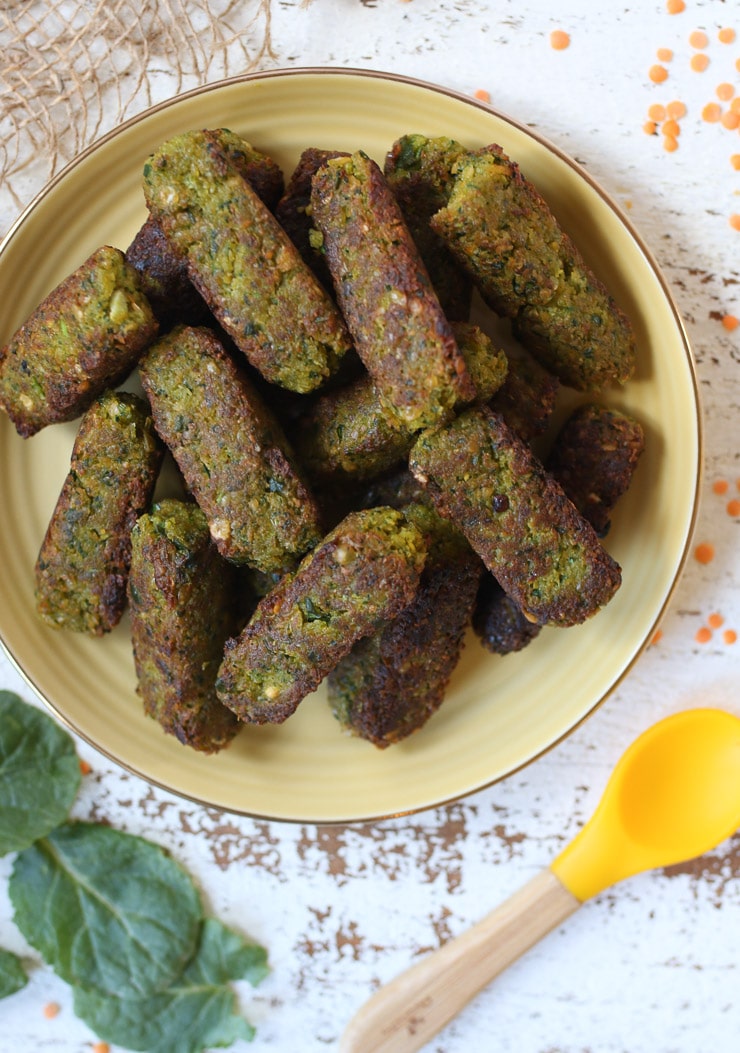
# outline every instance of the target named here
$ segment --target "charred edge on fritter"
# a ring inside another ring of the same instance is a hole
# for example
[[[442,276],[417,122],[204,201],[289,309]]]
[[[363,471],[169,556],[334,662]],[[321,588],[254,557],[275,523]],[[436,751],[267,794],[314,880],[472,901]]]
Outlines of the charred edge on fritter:
[[[214,753],[230,743],[240,726],[236,716],[216,699],[215,681],[226,639],[237,630],[237,569],[222,559],[212,542],[205,517],[196,505],[170,499],[158,503],[150,513],[140,517],[132,533],[132,558],[129,585],[132,642],[139,692],[147,715],[158,721],[164,731],[175,736],[180,742],[202,752]]]
[[[453,183],[452,168],[466,150],[460,143],[445,137],[429,138],[416,134],[402,136],[394,143],[385,160],[384,174],[398,201],[407,224],[429,274],[433,286],[447,318],[453,321],[466,321],[470,313],[472,294],[472,281],[430,225],[431,216],[446,205]]]
[[[292,437],[306,471],[312,479],[323,481],[339,476],[356,479],[369,479],[391,468],[406,458],[414,440],[414,433],[388,414],[369,375],[365,374],[346,386],[319,398],[296,424]],[[453,331],[476,391],[476,401],[487,401],[502,386],[507,370],[506,355],[494,347],[490,339],[479,327],[466,323],[453,323]]]
[[[240,141],[223,130],[184,133],[167,141],[150,157],[144,169],[144,189],[148,207],[177,255],[185,260],[190,278],[226,332],[264,378],[292,391],[306,393],[319,387],[338,367],[351,341],[339,312],[279,223],[244,179],[224,145],[224,137]]]
[[[292,567],[321,538],[318,507],[295,464],[292,452],[281,428],[247,378],[208,329],[175,328],[152,347],[140,364],[142,383],[150,401],[156,429],[172,453],[189,488],[206,515],[214,542],[225,558],[267,573],[281,572]]]
[[[468,625],[483,565],[461,534],[428,506],[415,505],[404,508],[404,515],[416,525],[426,538],[429,550],[416,597],[409,607],[370,636],[360,640],[328,676],[329,701],[333,712],[343,728],[381,748],[400,741],[423,726],[442,704],[450,678],[462,652],[465,629]]]
[[[526,446],[506,424],[502,417],[485,407],[465,410],[447,427],[422,433],[411,451],[409,463],[414,474],[427,486],[438,511],[456,524],[509,595],[517,602],[526,616],[541,624],[570,625],[584,621],[610,600],[621,583],[620,568],[601,546],[594,530]]]
[[[157,334],[158,326],[150,305],[142,291],[136,270],[127,263],[123,253],[117,248],[103,245],[46,297],[0,352],[0,402],[22,437],[29,437],[47,425],[72,420],[81,415],[102,392],[121,383],[133,369],[142,353]]]
[[[447,421],[458,403],[475,399],[474,388],[461,355],[396,200],[377,165],[360,151],[347,158],[334,158],[321,167],[314,177],[311,206],[314,222],[320,233],[337,298],[355,342],[356,348],[373,380],[386,409],[409,431]]]
[[[427,551],[421,533],[399,513],[386,507],[350,513],[303,561],[294,575],[286,575],[260,603],[255,614],[238,638],[227,642],[217,684],[219,698],[244,721],[254,723],[281,723],[294,712],[301,700],[317,686],[359,639],[373,631],[382,621],[394,617],[413,600]]]
[[[631,324],[606,288],[586,264],[577,248],[560,226],[542,196],[498,146],[494,145],[467,154],[455,166],[455,182],[447,204],[431,218],[431,226],[470,274],[484,299],[497,313],[512,319],[515,336],[566,384],[582,391],[598,390],[611,383],[624,383],[634,371],[636,350]]]
[[[547,467],[579,511],[591,524],[600,537],[607,536],[611,523],[611,515],[619,499],[627,490],[644,447],[644,431],[640,423],[629,415],[595,404],[586,404],[574,411],[558,433],[547,461]]]
[[[137,518],[150,504],[163,452],[155,434],[147,405],[134,394],[106,392],[93,403],[83,418],[73,448],[70,467],[40,549],[35,568],[37,612],[48,625],[100,636],[116,627],[124,610],[131,554],[131,531]]]

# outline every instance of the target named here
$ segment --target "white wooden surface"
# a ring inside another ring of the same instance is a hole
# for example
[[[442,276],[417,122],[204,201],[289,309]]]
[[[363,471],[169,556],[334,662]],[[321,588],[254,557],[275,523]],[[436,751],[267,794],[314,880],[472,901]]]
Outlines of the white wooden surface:
[[[706,473],[695,543],[710,543],[716,555],[708,565],[690,558],[655,645],[646,652],[622,687],[571,737],[522,772],[464,801],[411,817],[375,824],[330,828],[258,822],[200,808],[134,779],[81,742],[79,752],[92,766],[75,811],[81,817],[100,819],[160,842],[192,871],[212,911],[266,943],[274,972],[258,991],[240,990],[245,1010],[259,1030],[252,1048],[294,1053],[326,1053],[335,1048],[344,1024],[374,988],[480,917],[544,866],[592,811],[614,761],[638,732],[667,713],[694,705],[718,705],[740,713],[740,643],[726,642],[724,630],[740,630],[740,519],[726,510],[740,496],[740,331],[723,327],[722,315],[740,315],[740,236],[728,219],[740,210],[740,174],[729,161],[740,149],[740,134],[701,120],[721,81],[740,89],[740,6],[723,0],[687,0],[683,14],[668,15],[665,3],[502,0],[316,0],[311,4],[272,2],[272,57],[262,67],[331,65],[392,70],[468,92],[490,91],[492,105],[529,124],[579,160],[630,215],[671,282],[695,350],[706,416]],[[436,1053],[736,1053],[740,1043],[740,835],[699,861],[631,879],[591,902],[492,985],[428,1049]],[[29,987],[0,1004],[0,1052],[29,1050],[77,1053],[90,1050],[95,1038],[73,1015],[68,991],[22,942],[11,921],[6,891],[9,860],[0,860],[0,943],[34,962]],[[650,103],[684,100],[679,149],[671,153],[642,130]],[[707,32],[710,65],[703,74],[691,70],[689,34],[699,27]],[[658,86],[647,77],[658,48],[672,48],[668,81]],[[33,698],[3,655],[0,659],[0,686]],[[707,643],[696,643],[695,634],[716,613],[725,620]],[[565,51],[550,48],[551,30],[566,29],[572,41]],[[720,44],[717,31],[726,25],[738,31],[734,44]],[[153,77],[156,98],[169,94],[169,79]],[[23,187],[28,199],[37,189],[32,168]],[[62,1011],[51,1021],[41,1011],[52,1000]],[[3,230],[15,216],[4,200]],[[726,494],[715,493],[715,482],[728,483]]]

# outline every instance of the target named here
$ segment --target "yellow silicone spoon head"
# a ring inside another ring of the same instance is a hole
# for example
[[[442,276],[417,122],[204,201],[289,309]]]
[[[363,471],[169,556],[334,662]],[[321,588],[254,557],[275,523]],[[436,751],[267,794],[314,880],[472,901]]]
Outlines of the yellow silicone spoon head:
[[[720,709],[701,708],[682,711],[655,724],[635,740],[617,764],[594,814],[576,837],[551,864],[551,869],[574,896],[582,902],[618,881],[648,869],[674,864],[699,856],[720,844],[740,827],[740,718]]]

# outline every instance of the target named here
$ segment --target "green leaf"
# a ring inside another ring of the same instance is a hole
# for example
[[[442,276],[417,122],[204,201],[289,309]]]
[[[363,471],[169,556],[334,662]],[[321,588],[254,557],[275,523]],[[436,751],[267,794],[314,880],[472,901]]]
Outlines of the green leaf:
[[[77,792],[81,778],[79,764],[72,738],[48,715],[28,704],[12,692],[0,691],[0,855],[25,849],[37,839],[46,835],[66,819]]]
[[[141,838],[97,824],[71,823],[61,826],[16,857],[9,888],[17,926],[28,941],[66,982],[118,997],[146,997],[169,986],[178,977],[196,950],[202,912],[198,894],[188,874],[159,847]]]
[[[15,954],[0,948],[0,999],[10,995],[21,989],[26,984],[28,979],[20,960]]]
[[[146,999],[110,999],[77,988],[74,993],[74,1012],[88,1024],[97,1035],[106,1041],[134,1050],[145,1050],[149,1053],[198,1053],[207,1048],[227,1046],[239,1039],[252,1040],[255,1029],[242,1017],[234,1014],[234,992],[228,984],[230,980],[246,979],[255,985],[268,973],[265,949],[248,941],[216,920],[208,919],[203,923],[201,939],[197,954],[180,979],[167,991]]]

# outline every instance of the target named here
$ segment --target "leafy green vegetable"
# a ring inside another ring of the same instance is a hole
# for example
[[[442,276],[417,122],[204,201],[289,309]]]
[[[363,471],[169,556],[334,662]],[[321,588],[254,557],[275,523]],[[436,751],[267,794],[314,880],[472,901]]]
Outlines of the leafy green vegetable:
[[[79,763],[72,738],[46,714],[29,705],[12,692],[0,691],[0,855],[25,849],[39,838],[45,836],[67,817],[80,783]]]
[[[234,1014],[234,993],[229,984],[229,980],[246,979],[256,986],[268,972],[265,949],[246,940],[213,919],[203,922],[201,941],[196,955],[179,980],[166,991],[146,999],[112,998],[77,989],[74,998],[75,1012],[103,1039],[132,1050],[146,1050],[150,1053],[199,1053],[207,1047],[227,1046],[238,1039],[252,1040],[254,1029],[244,1018]]]
[[[8,886],[16,923],[27,940],[74,990],[75,1011],[102,1037],[124,1047],[156,1053],[192,1053],[254,1037],[254,1027],[236,1013],[231,979],[246,979],[255,986],[268,972],[265,950],[212,919],[203,921],[200,899],[189,875],[160,848],[147,840],[95,823],[65,822],[81,779],[72,738],[51,719],[10,692],[0,691],[0,853],[18,851]],[[16,955],[0,949],[0,998],[19,990],[28,980]]]
[[[10,995],[21,989],[27,982],[27,977],[20,960],[15,954],[0,948],[0,999]]]
[[[143,839],[98,824],[68,823],[56,829],[17,856],[10,880],[10,896],[19,930],[61,977],[71,984],[118,997],[146,997],[171,985],[195,952],[202,913],[198,894],[188,874],[159,847]]]

